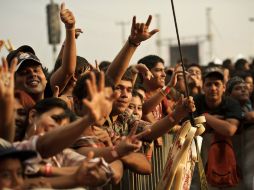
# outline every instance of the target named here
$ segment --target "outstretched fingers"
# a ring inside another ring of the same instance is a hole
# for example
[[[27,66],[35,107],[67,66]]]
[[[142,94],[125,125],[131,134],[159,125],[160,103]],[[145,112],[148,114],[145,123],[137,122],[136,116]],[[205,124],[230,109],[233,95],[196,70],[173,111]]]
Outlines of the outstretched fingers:
[[[101,72],[100,73],[100,74],[98,86],[98,91],[100,92],[104,90],[105,84],[105,75],[103,71]]]
[[[146,26],[149,27],[152,20],[152,16],[150,15],[149,14],[147,21],[146,22]]]

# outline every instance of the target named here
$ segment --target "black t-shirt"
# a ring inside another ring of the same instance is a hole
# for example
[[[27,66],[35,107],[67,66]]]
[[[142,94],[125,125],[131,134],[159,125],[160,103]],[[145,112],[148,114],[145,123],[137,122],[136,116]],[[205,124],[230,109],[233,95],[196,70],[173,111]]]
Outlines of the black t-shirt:
[[[241,108],[239,103],[235,100],[230,97],[225,96],[225,97],[222,98],[222,102],[221,103],[217,108],[213,109],[209,109],[205,101],[205,95],[201,94],[194,97],[195,104],[196,108],[196,112],[194,114],[195,116],[199,116],[204,113],[208,113],[212,115],[217,115],[224,116],[224,119],[231,118],[238,119],[236,120],[240,120],[242,119]]]

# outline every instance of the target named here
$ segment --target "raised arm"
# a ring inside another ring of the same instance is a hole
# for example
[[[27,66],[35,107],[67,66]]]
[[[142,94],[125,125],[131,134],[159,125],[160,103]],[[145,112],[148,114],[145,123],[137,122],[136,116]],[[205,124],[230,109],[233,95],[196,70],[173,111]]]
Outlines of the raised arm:
[[[123,47],[110,65],[106,73],[113,81],[115,85],[117,85],[121,79],[125,72],[128,67],[130,60],[132,57],[135,51],[142,41],[144,41],[150,38],[156,33],[160,30],[156,29],[149,31],[149,27],[152,19],[152,17],[150,14],[146,23],[136,23],[136,18],[134,15],[132,22],[131,34],[130,35],[127,41]]]
[[[142,107],[143,114],[145,115],[151,112],[157,105],[161,103],[161,102],[172,89],[176,84],[177,82],[177,76],[179,73],[183,73],[177,69],[181,66],[180,65],[176,65],[173,72],[172,76],[169,83],[163,88],[158,91],[155,95],[150,98],[146,100],[145,101]]]
[[[105,91],[105,82],[104,75],[105,74],[101,73],[98,86],[97,88],[95,74],[90,72],[91,78],[85,82],[87,82],[89,98],[83,100],[84,107],[87,107],[88,112],[84,117],[64,127],[60,127],[54,130],[47,133],[43,136],[40,136],[36,145],[36,148],[43,158],[47,158],[52,156],[63,150],[64,148],[68,147],[73,144],[76,139],[82,134],[85,128],[92,125],[97,121],[103,118],[108,116],[111,110],[112,101],[114,100],[114,93],[110,98],[109,93]]]
[[[166,116],[162,119],[153,124],[150,128],[151,130],[151,132],[142,139],[147,140],[151,141],[159,137],[168,132],[173,127],[186,117],[187,117],[190,112],[194,112],[196,108],[192,97],[187,98],[183,99],[182,98],[178,101],[174,110],[171,114]]]
[[[55,85],[59,87],[59,92],[61,93],[75,72],[76,64],[76,51],[75,30],[75,18],[71,11],[67,9],[66,10],[64,4],[65,3],[61,4],[60,16],[62,21],[65,25],[66,31],[66,37],[63,50],[62,63],[60,67],[52,74],[50,81],[51,88],[54,89]]]
[[[2,65],[0,68],[0,120],[0,137],[8,141],[12,142],[14,141],[15,133],[15,118],[14,113],[15,115],[14,108],[15,99],[14,96],[14,74],[17,62],[17,59],[13,59],[11,65],[10,70],[9,70],[7,62],[5,58],[2,58]]]

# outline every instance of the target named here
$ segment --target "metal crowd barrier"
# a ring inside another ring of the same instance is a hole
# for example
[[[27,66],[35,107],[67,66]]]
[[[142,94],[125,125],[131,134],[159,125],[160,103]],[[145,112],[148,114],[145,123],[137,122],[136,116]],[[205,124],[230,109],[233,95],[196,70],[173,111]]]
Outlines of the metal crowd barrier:
[[[173,140],[173,136],[171,134],[167,134],[163,136],[163,145],[160,147],[154,146],[153,151],[151,162],[152,166],[152,174],[150,175],[142,175],[132,172],[129,170],[125,170],[124,173],[123,177],[119,185],[115,186],[111,185],[104,187],[104,190],[155,190],[158,183],[162,174],[164,166],[165,165],[168,154],[168,152]]]

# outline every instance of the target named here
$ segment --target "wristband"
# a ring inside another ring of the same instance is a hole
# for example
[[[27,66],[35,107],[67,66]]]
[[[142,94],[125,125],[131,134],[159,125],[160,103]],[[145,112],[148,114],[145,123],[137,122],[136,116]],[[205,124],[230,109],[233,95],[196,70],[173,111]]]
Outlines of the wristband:
[[[46,176],[51,176],[52,174],[52,165],[48,163],[44,166],[45,177]]]
[[[169,94],[171,90],[172,89],[168,86],[165,86],[161,89],[163,90],[165,94]]]
[[[135,43],[131,41],[130,36],[128,39],[128,43],[133,46],[136,47],[137,47],[142,43],[138,42],[140,43]]]

